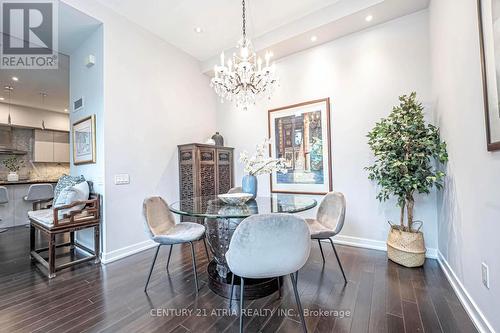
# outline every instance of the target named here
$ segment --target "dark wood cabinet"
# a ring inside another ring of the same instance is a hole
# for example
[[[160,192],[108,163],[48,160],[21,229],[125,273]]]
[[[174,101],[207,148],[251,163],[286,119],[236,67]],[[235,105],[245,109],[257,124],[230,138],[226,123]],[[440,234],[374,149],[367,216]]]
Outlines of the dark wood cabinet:
[[[233,187],[234,172],[233,167],[234,160],[233,155],[234,148],[228,147],[192,143],[194,144],[186,144],[178,146],[179,163],[179,176],[180,200],[185,200],[193,197],[202,196],[207,196],[227,193],[229,189]]]

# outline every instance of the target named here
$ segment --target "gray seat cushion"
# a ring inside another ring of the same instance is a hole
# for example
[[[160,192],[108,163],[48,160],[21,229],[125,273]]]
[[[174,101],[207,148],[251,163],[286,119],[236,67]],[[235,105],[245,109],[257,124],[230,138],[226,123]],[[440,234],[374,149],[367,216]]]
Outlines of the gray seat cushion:
[[[48,228],[52,227],[54,223],[53,224],[54,216],[53,209],[41,209],[43,210],[29,211],[28,214],[29,218],[35,221],[48,227]]]
[[[153,236],[153,240],[158,243],[166,245],[178,244],[187,242],[196,241],[200,239],[204,236],[205,232],[205,226],[196,223],[186,222],[181,222],[183,223],[176,224],[172,227],[164,234],[158,234]]]
[[[332,230],[319,223],[316,219],[306,219],[307,224],[309,228],[311,234],[311,238],[316,239],[325,239],[331,237],[335,235],[335,232]]]
[[[47,209],[32,211],[28,211],[28,217],[32,220],[36,222],[45,226],[50,229],[54,226],[54,210],[51,208]],[[78,222],[82,222],[88,220],[95,219],[94,215],[89,213],[85,210],[80,213],[76,214],[74,218],[78,220]],[[72,212],[65,210],[60,210],[58,216],[58,220],[60,221],[64,219],[64,215]],[[66,223],[68,220],[66,218]]]

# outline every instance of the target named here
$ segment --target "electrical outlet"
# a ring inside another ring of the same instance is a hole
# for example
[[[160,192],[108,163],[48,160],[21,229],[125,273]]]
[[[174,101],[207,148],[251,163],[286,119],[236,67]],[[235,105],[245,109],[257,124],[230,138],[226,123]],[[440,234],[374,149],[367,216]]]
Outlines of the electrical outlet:
[[[482,282],[484,286],[488,289],[489,289],[489,269],[486,263],[483,262],[481,266],[482,272]]]

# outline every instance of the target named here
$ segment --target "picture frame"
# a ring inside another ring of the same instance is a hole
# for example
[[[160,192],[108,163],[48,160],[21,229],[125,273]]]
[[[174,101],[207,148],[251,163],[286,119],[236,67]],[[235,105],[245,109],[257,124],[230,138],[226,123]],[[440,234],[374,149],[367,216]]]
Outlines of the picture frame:
[[[96,163],[96,122],[95,115],[91,115],[73,123],[72,127],[73,149],[73,164],[76,165]]]
[[[483,93],[486,133],[487,151],[493,151],[500,150],[500,50],[500,27],[494,28],[494,20],[500,19],[500,0],[477,0],[479,30],[481,65],[483,89]]]
[[[273,172],[270,176],[270,187],[271,193],[284,193],[318,195],[324,195],[332,190],[331,132],[330,126],[330,98],[324,98],[268,110],[268,132],[271,142],[269,146],[269,153],[272,158],[284,158],[289,171],[285,174]]]

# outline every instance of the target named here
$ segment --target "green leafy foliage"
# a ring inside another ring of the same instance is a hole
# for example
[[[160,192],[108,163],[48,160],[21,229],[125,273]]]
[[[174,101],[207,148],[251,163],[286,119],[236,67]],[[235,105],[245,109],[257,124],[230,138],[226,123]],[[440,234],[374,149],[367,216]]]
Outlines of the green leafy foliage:
[[[425,124],[422,104],[416,100],[416,92],[410,94],[399,97],[400,104],[394,107],[391,113],[387,118],[381,119],[367,135],[369,139],[368,143],[375,156],[375,162],[365,169],[369,172],[368,178],[378,184],[381,188],[376,198],[383,202],[392,196],[396,197],[401,208],[400,228],[412,232],[414,193],[423,193],[428,194],[434,186],[438,189],[442,188],[445,174],[436,167],[436,162],[445,163],[448,159],[446,143],[441,141],[438,128],[430,124]],[[407,226],[404,225],[404,210],[407,206]]]

